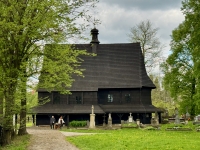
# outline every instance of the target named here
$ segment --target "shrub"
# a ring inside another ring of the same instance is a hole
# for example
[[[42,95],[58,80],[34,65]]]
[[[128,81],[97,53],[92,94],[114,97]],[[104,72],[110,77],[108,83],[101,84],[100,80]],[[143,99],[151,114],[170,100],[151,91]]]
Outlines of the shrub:
[[[72,121],[71,123],[70,121],[70,126],[73,127],[83,127],[87,125],[87,121]]]

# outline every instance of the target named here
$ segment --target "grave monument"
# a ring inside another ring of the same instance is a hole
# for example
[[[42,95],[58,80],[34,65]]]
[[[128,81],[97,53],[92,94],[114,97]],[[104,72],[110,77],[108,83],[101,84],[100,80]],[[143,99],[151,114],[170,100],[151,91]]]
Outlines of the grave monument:
[[[108,120],[108,127],[111,128],[112,128],[112,120],[111,113],[109,113]]]
[[[92,104],[92,113],[90,115],[90,124],[89,128],[95,128],[95,117],[94,110],[94,106]]]
[[[133,113],[130,113],[130,115],[128,119],[129,124],[130,123],[134,122],[133,117],[131,114]]]
[[[179,115],[178,108],[175,108],[175,122],[173,123],[178,124],[180,124],[180,120]]]

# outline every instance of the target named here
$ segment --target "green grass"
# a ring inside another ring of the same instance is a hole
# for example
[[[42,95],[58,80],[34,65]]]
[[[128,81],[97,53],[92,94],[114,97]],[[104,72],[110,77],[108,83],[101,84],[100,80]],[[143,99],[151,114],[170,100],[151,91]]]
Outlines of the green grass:
[[[29,143],[30,139],[30,136],[32,135],[26,134],[28,135],[18,136],[18,135],[13,139],[11,144],[7,146],[3,147],[0,146],[0,150],[27,150],[27,147]],[[30,127],[34,125],[30,122],[26,124],[26,127]],[[19,128],[19,123],[18,126]]]
[[[27,150],[27,146],[29,145],[30,137],[32,135],[27,134],[27,135],[20,136],[16,136],[10,145],[3,147],[0,146],[0,150]]]
[[[67,132],[74,132],[87,133],[112,133],[112,130],[108,130],[96,129],[75,129],[71,128],[73,129],[62,128],[62,131]]]
[[[87,132],[106,133],[104,134],[86,135],[82,136],[72,137],[67,137],[66,140],[72,143],[82,150],[188,150],[190,149],[195,150],[199,150],[200,148],[200,143],[199,145],[200,137],[200,132],[196,132],[195,130],[196,126],[191,125],[191,123],[182,127],[192,127],[193,131],[166,131],[164,130],[168,127],[172,127],[175,125],[173,124],[167,125],[163,125],[161,126],[161,130],[156,130],[134,129],[134,128],[115,130],[72,130],[70,131]]]
[[[26,127],[32,127],[33,125],[33,123],[32,122],[28,122],[27,124],[26,122]]]

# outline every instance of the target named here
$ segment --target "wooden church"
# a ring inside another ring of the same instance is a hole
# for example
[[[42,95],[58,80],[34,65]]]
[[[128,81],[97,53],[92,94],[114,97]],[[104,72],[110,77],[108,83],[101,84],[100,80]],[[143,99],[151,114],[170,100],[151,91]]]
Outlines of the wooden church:
[[[59,94],[59,91],[54,91],[50,93],[45,90],[41,89],[38,90],[38,98],[49,97],[50,101],[47,103],[34,109],[34,113],[36,114],[36,125],[49,125],[49,120],[53,114],[58,121],[59,116],[63,116],[65,122],[68,123],[74,120],[89,120],[90,118],[92,104],[94,106],[95,120],[95,124],[103,124],[104,117],[108,118],[108,114],[111,113],[113,123],[119,123],[123,120],[127,120],[131,112],[134,120],[139,119],[144,124],[149,124],[153,113],[157,112],[160,118],[161,114],[161,110],[152,105],[151,96],[151,90],[156,88],[146,72],[143,55],[141,50],[140,43],[127,43],[105,44],[100,44],[98,37],[98,30],[94,28],[91,30],[92,40],[89,44],[75,44],[76,48],[81,49],[85,49],[89,52],[96,53],[96,57],[85,56],[83,57],[84,61],[81,66],[81,67],[85,69],[84,74],[85,78],[76,76],[73,84],[70,90],[72,94],[68,95]]]

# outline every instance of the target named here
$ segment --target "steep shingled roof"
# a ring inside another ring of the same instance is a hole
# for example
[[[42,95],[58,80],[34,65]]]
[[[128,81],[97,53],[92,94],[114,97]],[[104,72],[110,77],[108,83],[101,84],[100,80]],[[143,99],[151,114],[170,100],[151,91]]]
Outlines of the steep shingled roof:
[[[81,68],[87,69],[83,72],[85,77],[74,77],[75,81],[72,86],[71,91],[98,91],[99,88],[140,88],[144,87],[155,88],[155,86],[148,76],[145,67],[143,57],[139,43],[119,43],[115,44],[99,44],[96,51],[98,55],[93,57],[89,56],[84,56],[83,58],[84,62],[82,63]],[[89,52],[93,51],[90,44],[76,44],[76,49],[85,49]]]

